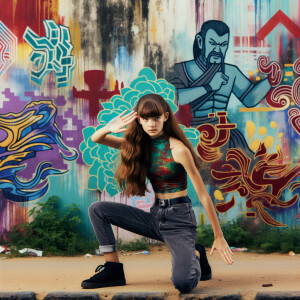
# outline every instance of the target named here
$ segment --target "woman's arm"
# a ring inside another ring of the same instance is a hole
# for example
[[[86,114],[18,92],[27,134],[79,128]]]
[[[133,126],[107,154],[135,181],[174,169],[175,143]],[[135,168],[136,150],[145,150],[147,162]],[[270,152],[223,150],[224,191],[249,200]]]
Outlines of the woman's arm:
[[[125,138],[117,137],[108,134],[112,132],[114,133],[118,133],[126,131],[126,130],[125,126],[132,122],[136,117],[136,112],[133,111],[125,116],[123,116],[126,112],[128,110],[126,110],[113,119],[105,126],[98,130],[93,134],[91,138],[93,142],[98,143],[119,149],[124,141],[125,141]]]
[[[107,135],[112,132],[111,131],[107,125],[104,127],[103,127],[95,132],[92,136],[91,139],[93,142],[109,146],[115,148],[119,149],[124,141],[125,139],[126,138],[116,137],[111,135]]]
[[[213,203],[206,189],[202,179],[198,170],[197,169],[190,151],[184,144],[178,144],[173,148],[172,152],[175,162],[182,164],[190,178],[200,201],[204,208],[212,226],[215,240],[210,254],[212,255],[213,251],[217,249],[225,262],[228,264],[233,264],[232,255],[233,255],[231,250],[223,236],[223,235],[217,216]]]

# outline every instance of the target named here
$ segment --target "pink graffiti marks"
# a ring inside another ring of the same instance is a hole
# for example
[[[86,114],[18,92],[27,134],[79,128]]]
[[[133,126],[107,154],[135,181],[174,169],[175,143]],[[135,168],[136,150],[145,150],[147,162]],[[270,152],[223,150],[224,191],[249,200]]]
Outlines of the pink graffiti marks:
[[[108,100],[114,95],[119,95],[120,93],[118,81],[116,81],[115,88],[113,91],[109,91],[104,87],[105,81],[105,72],[101,70],[90,70],[84,72],[84,80],[90,90],[83,90],[79,91],[73,86],[73,98],[81,98],[87,100],[89,104],[89,115],[94,121],[97,116],[100,109],[100,104],[99,100]],[[124,87],[123,82],[121,85],[121,89]]]
[[[247,197],[246,206],[248,209],[255,208],[264,222],[272,226],[283,227],[288,225],[279,222],[269,215],[266,210],[273,210],[275,206],[282,208],[291,207],[298,199],[298,195],[293,196],[289,201],[281,201],[280,198],[282,193],[295,177],[300,176],[300,164],[290,169],[290,164],[282,164],[283,155],[281,151],[267,155],[265,144],[261,144],[255,154],[255,158],[259,157],[260,159],[254,166],[250,172],[250,160],[242,150],[234,148],[228,151],[226,157],[227,162],[222,165],[220,170],[212,169],[211,174],[216,180],[225,181],[220,188],[225,193],[237,191],[241,197]],[[220,203],[216,205],[217,212],[224,213],[233,207],[235,203],[234,194],[229,202],[225,203]],[[299,182],[297,181],[291,184],[289,188],[292,191],[299,186]],[[248,212],[245,216],[254,217],[253,212]]]
[[[15,35],[6,27],[2,21],[0,21],[0,78],[9,67],[16,59],[17,55],[17,39]]]
[[[131,205],[135,207],[143,210],[149,212],[150,210],[150,208],[155,200],[155,198],[154,194],[147,193],[146,196],[142,197],[138,196],[134,196],[130,198],[131,202]]]
[[[217,112],[217,116],[219,119],[219,123],[215,126],[209,123],[203,124],[197,127],[197,129],[200,133],[200,139],[199,143],[197,147],[197,151],[201,158],[205,161],[210,161],[210,162],[218,160],[222,155],[219,149],[228,142],[230,135],[230,130],[236,128],[236,124],[231,124],[227,123],[227,112],[226,111],[222,112]],[[215,113],[210,113],[207,117],[215,117]]]

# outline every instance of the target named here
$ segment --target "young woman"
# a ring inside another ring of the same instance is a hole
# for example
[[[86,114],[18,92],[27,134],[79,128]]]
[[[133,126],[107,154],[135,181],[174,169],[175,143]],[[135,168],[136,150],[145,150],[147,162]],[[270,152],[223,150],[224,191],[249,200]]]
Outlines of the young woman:
[[[89,216],[100,245],[100,250],[104,255],[106,263],[97,267],[95,275],[81,283],[83,288],[96,288],[126,284],[122,263],[118,259],[116,243],[111,224],[115,225],[130,231],[147,237],[165,242],[170,250],[172,259],[172,283],[181,293],[187,293],[197,286],[199,280],[207,280],[211,278],[211,270],[207,260],[204,247],[196,242],[196,220],[191,201],[187,195],[187,175],[189,176],[200,200],[204,207],[213,229],[215,239],[210,254],[217,249],[227,264],[233,264],[232,253],[222,233],[212,201],[207,192],[198,170],[200,166],[192,146],[179,126],[168,103],[160,95],[150,94],[140,98],[134,110],[126,115],[126,110],[111,121],[104,127],[96,131],[92,137],[92,141],[116,148],[121,150],[121,160],[115,175],[122,190],[128,195],[144,195],[147,190],[146,183],[146,176],[150,180],[155,194],[155,200],[149,213],[134,207],[119,203],[109,202],[95,202],[89,208]],[[124,138],[107,135],[111,133],[125,132]]]

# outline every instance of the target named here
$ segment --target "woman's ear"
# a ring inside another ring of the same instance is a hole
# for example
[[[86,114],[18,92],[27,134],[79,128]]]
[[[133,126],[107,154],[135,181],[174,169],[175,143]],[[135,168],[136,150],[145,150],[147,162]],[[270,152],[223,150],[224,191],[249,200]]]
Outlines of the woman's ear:
[[[169,116],[169,112],[166,112],[164,115],[164,121],[167,121]]]
[[[141,124],[140,119],[139,115],[138,117],[137,115],[137,120],[139,124]]]

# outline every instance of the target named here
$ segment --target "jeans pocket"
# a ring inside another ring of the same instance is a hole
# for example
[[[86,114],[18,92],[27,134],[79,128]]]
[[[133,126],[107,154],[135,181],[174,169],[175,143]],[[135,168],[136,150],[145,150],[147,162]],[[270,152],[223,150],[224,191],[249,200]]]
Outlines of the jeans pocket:
[[[181,203],[179,204],[175,204],[171,206],[172,210],[177,214],[182,215],[186,215],[190,214],[190,210],[191,206],[189,203]]]
[[[180,203],[182,204],[177,204],[173,205],[167,209],[167,222],[170,228],[176,229],[177,228],[190,227],[195,228],[197,225],[196,218],[191,204],[189,203]]]
[[[191,205],[190,210],[190,214],[192,222],[193,225],[197,227],[197,223],[195,214],[193,209]]]

